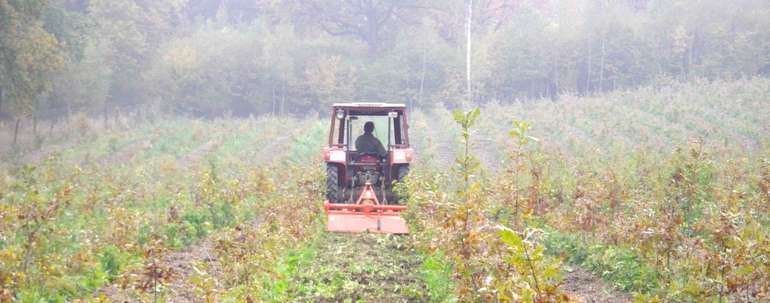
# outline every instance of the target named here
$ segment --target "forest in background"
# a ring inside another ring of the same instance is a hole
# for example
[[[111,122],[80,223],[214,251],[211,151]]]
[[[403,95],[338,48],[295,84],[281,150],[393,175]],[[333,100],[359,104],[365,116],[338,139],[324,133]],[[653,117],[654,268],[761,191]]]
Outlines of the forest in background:
[[[0,0],[0,121],[35,121],[81,112],[105,117],[143,110],[199,117],[302,114],[326,109],[332,102],[359,101],[403,102],[417,108],[440,104],[452,107],[467,101],[480,104],[493,101],[507,103],[528,99],[558,99],[560,94],[590,95],[598,92],[639,87],[663,78],[685,81],[695,78],[716,79],[770,75],[770,2],[759,0],[720,1],[716,0],[657,1],[653,0],[600,1],[496,0],[368,0],[346,1],[316,0]],[[470,83],[466,77],[468,40],[471,44]]]
[[[770,61],[770,5],[769,1],[702,1],[316,0],[271,1],[185,0],[0,0],[0,302],[618,302],[765,302],[770,296]],[[408,236],[342,235],[325,233],[324,184],[328,184],[320,157],[328,129],[327,106],[340,101],[400,101],[410,105],[408,141],[415,155],[408,177],[394,185],[407,207],[402,214],[411,229]]]

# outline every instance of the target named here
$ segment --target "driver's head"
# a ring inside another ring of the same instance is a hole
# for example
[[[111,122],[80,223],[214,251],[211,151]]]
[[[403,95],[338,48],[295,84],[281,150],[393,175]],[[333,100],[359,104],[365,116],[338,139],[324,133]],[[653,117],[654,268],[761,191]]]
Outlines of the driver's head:
[[[368,122],[366,122],[364,126],[364,132],[367,133],[372,133],[374,129],[374,123],[370,121]]]

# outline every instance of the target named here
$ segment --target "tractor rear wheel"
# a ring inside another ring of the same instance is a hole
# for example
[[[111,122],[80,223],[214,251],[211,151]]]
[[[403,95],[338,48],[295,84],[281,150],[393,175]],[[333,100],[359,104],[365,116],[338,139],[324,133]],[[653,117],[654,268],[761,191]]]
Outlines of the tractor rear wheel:
[[[330,203],[338,203],[339,197],[339,170],[338,166],[332,164],[328,164],[326,171],[327,178],[326,187],[326,196]]]
[[[396,181],[399,182],[403,182],[405,178],[409,173],[409,166],[407,165],[403,165],[398,167],[397,172],[397,177]],[[408,198],[405,192],[400,193],[402,194],[397,194],[395,198],[396,198],[396,203],[399,204]]]
[[[408,175],[409,171],[409,166],[405,165],[401,165],[403,166],[399,166],[397,173],[397,180],[400,182],[402,182],[404,178]]]

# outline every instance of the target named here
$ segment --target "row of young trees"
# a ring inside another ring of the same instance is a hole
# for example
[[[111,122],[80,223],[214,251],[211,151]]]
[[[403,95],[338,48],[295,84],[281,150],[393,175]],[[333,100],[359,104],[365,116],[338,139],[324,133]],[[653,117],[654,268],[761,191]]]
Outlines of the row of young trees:
[[[560,93],[587,94],[642,85],[662,76],[686,80],[690,77],[724,78],[770,74],[770,2],[759,0],[681,0],[677,1],[633,0],[619,1],[597,0],[558,1],[554,0],[338,0],[0,0],[0,118],[52,117],[76,111],[107,114],[138,107],[199,116],[300,113],[325,109],[329,103],[354,100],[404,102],[416,107],[440,103],[453,105],[471,95],[473,102],[510,101],[519,98],[557,98]],[[470,87],[466,87],[466,24],[470,19],[473,47]]]

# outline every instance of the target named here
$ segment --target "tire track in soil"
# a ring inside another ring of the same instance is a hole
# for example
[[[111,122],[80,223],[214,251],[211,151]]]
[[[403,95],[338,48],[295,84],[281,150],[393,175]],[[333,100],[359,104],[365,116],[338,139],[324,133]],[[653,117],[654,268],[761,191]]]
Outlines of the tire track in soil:
[[[354,234],[350,233],[328,233],[324,232],[315,243],[315,256],[307,266],[302,268],[290,280],[289,298],[297,302],[427,302],[426,285],[422,282],[419,269],[421,260],[409,237],[369,233]]]
[[[85,154],[82,159],[74,160],[82,166],[90,163],[97,166],[113,164],[120,162],[124,163],[132,159],[134,155],[151,146],[149,138],[144,140],[136,140],[117,151],[92,159],[90,153]],[[37,163],[63,152],[74,148],[84,143],[80,141],[70,141],[58,144],[45,146],[41,148],[22,155],[16,161],[20,164],[30,164]]]
[[[592,273],[579,267],[573,266],[566,266],[565,273],[560,289],[571,297],[579,302],[592,303],[604,303],[627,302],[632,302],[632,298],[630,294],[616,290],[605,282]]]
[[[164,292],[163,296],[167,302],[183,303],[190,302],[202,302],[203,300],[198,293],[197,288],[190,278],[196,276],[207,276],[214,284],[214,288],[221,290],[223,277],[223,266],[217,257],[216,244],[216,236],[220,232],[216,232],[195,244],[191,245],[180,251],[173,252],[161,257],[158,262],[158,268],[169,274],[163,282]],[[142,291],[137,289],[145,274],[145,269],[122,274],[130,282],[125,285],[120,286],[114,283],[104,287],[95,293],[94,297],[104,297],[110,302],[142,302],[134,297]],[[296,136],[286,135],[272,140],[269,144],[262,146],[256,156],[250,160],[257,165],[263,162],[286,156],[286,153],[279,153],[280,150],[285,150]],[[194,167],[203,157],[213,152],[222,145],[223,139],[208,141],[177,161],[178,167],[185,168]],[[249,223],[254,229],[260,225],[260,219],[258,218]],[[301,133],[301,129],[295,129],[290,133],[295,135]]]
[[[71,148],[80,143],[76,142],[71,141],[62,143],[44,146],[39,149],[30,151],[31,152],[25,153],[20,157],[19,162],[25,164],[32,163],[36,163],[48,158],[54,155],[63,151]]]
[[[317,254],[310,267],[294,276],[291,284],[307,287],[289,289],[296,301],[329,302],[340,302],[350,298],[353,302],[421,302],[430,300],[425,294],[425,287],[419,276],[420,260],[408,238],[376,234],[340,234],[324,233],[316,248]],[[180,251],[160,257],[159,267],[170,274],[163,284],[165,299],[169,302],[200,302],[202,298],[190,278],[197,276],[205,276],[212,280],[215,289],[222,289],[223,266],[216,254],[216,233]],[[580,302],[631,302],[630,295],[615,290],[593,274],[580,268],[567,269],[561,289]],[[137,271],[124,274],[133,283],[124,288],[112,283],[99,291],[94,296],[103,296],[112,302],[141,302],[133,297],[141,291],[131,288],[138,286],[137,281],[141,281],[144,272]],[[269,144],[263,146],[250,163],[257,165],[266,161],[277,161],[276,157],[286,156],[280,152],[287,149],[301,131],[295,130],[288,135],[273,139]],[[204,157],[220,147],[223,140],[212,139],[178,160],[179,167],[192,167]],[[315,291],[314,287],[333,287],[334,282],[343,286],[333,293]],[[259,219],[249,223],[257,227]]]
[[[172,274],[163,286],[167,291],[170,302],[201,302],[199,294],[195,291],[196,287],[188,279],[196,275],[209,277],[213,281],[215,289],[221,289],[220,280],[222,280],[222,264],[218,261],[214,238],[210,236],[201,242],[190,246],[182,251],[170,253],[162,258],[159,263],[161,268],[169,270]],[[184,168],[191,168],[196,166],[203,158],[212,153],[222,146],[224,139],[219,137],[197,147],[193,151],[177,160],[177,167]],[[286,143],[289,137],[281,137],[259,151],[259,155],[272,155],[279,145]],[[251,223],[255,229],[259,224],[257,220]]]
[[[149,148],[153,145],[151,143],[152,139],[150,138],[146,138],[148,139],[136,140],[126,146],[115,152],[110,153],[92,162],[97,166],[103,165],[107,165],[117,163],[128,163],[136,155],[140,152]],[[82,160],[83,163],[87,163],[91,161],[88,160],[88,153],[85,159]]]
[[[181,251],[171,253],[161,257],[158,263],[158,268],[170,274],[163,283],[166,295],[175,298],[169,302],[197,302],[201,300],[195,291],[195,287],[189,283],[188,278],[195,274],[202,275],[210,275],[213,279],[215,286],[219,288],[218,278],[221,273],[221,265],[218,261],[214,247],[215,243],[208,237],[197,244],[189,246]],[[202,158],[211,153],[221,146],[223,139],[212,139],[197,147],[191,152],[177,160],[177,167],[188,168],[194,167]],[[132,297],[127,293],[139,291],[130,287],[124,288],[119,287],[114,283],[96,292],[96,297],[103,296],[111,302],[140,302]],[[143,272],[132,272],[126,274],[127,279],[135,284],[142,279]],[[139,151],[128,154],[133,149],[127,148],[125,154],[114,155],[118,159],[105,159],[104,161],[121,159],[127,160]],[[141,144],[145,149],[148,144]],[[141,142],[149,143],[149,139]],[[206,267],[205,271],[199,267]]]
[[[205,143],[197,147],[186,155],[182,157],[177,160],[177,167],[182,168],[188,168],[193,167],[197,164],[206,156],[212,153],[218,149],[222,145],[223,139],[219,138],[215,138],[217,139],[212,139]]]

